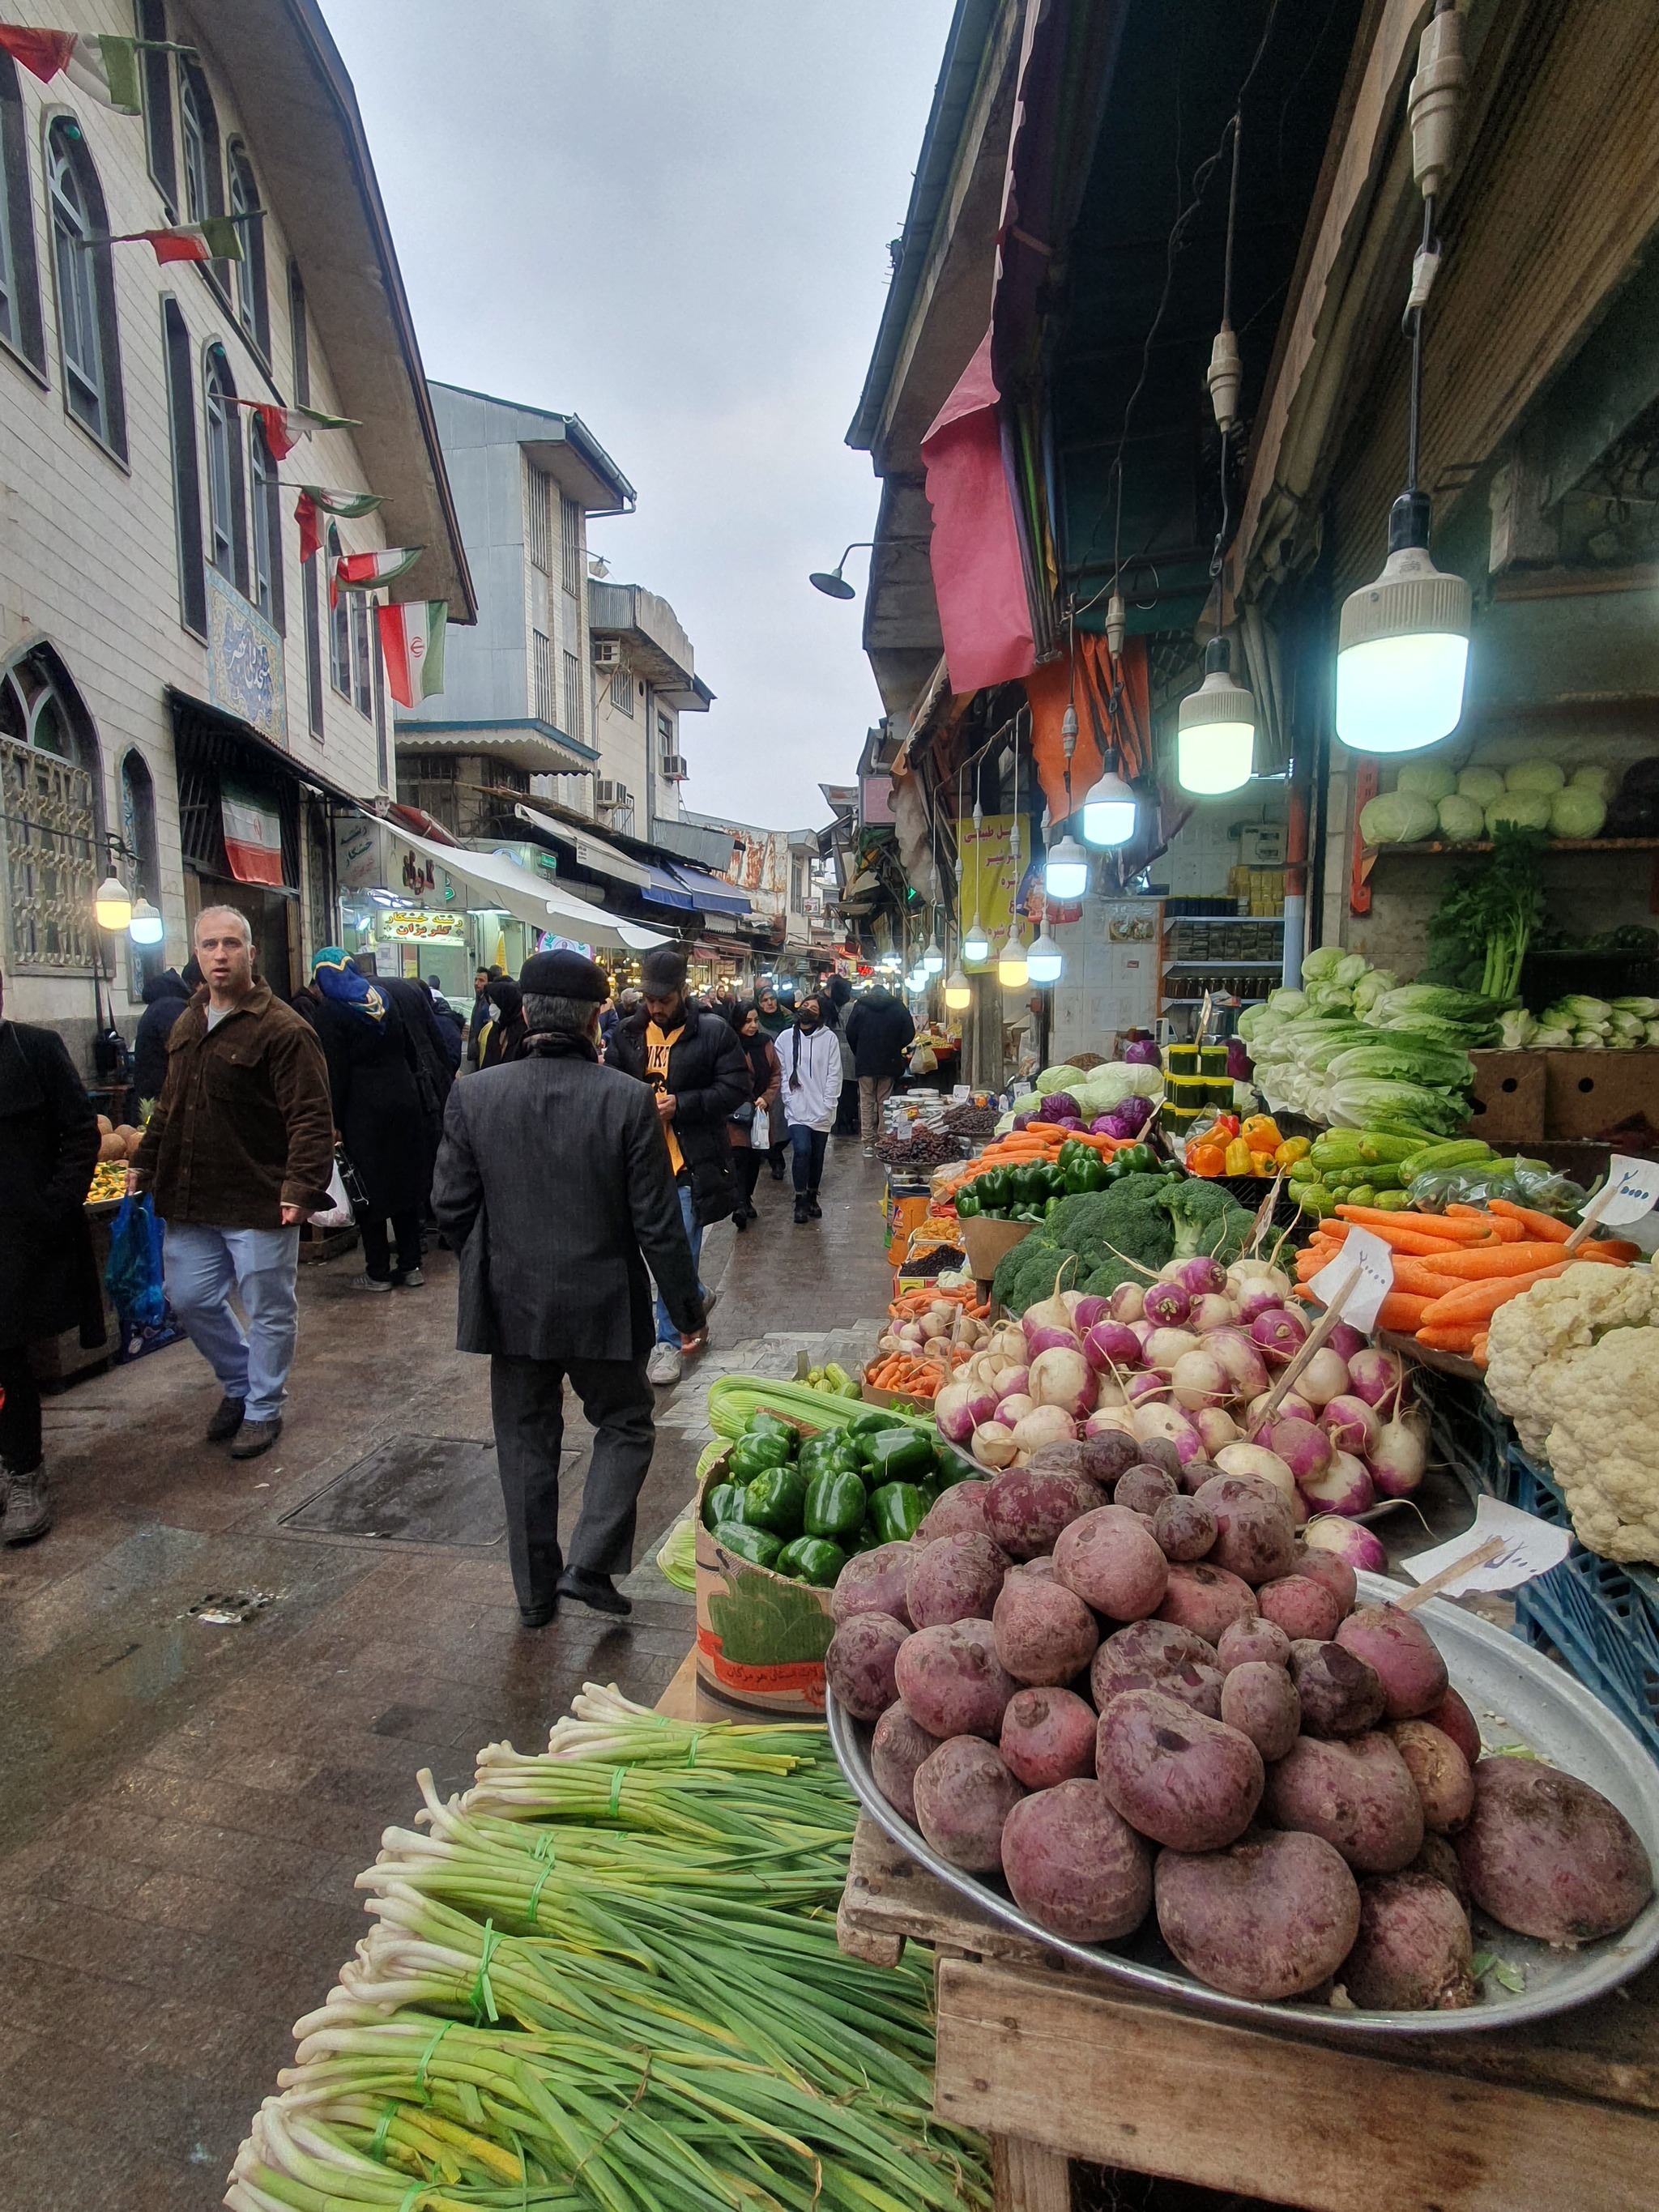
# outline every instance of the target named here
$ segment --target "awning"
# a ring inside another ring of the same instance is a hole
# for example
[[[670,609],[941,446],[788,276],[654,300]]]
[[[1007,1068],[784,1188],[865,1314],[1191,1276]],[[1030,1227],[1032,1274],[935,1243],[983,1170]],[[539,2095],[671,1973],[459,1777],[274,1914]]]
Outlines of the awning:
[[[601,874],[636,889],[642,889],[651,882],[650,869],[585,830],[532,805],[520,801],[514,808],[516,817],[573,848],[578,864],[592,873]]]
[[[398,888],[400,899],[408,896],[406,876],[398,847],[428,864],[440,881],[446,877],[465,890],[469,910],[501,910],[540,932],[552,932],[592,946],[641,951],[668,941],[662,933],[616,918],[571,892],[560,890],[507,856],[441,844],[367,815],[364,819],[387,841],[384,848],[366,849],[359,860],[341,871],[343,888]]]
[[[697,902],[691,893],[673,872],[653,864],[642,864],[647,866],[648,880],[641,888],[641,895],[646,902],[684,912],[693,911]]]
[[[696,908],[704,913],[747,916],[752,910],[750,900],[727,881],[687,863],[678,861],[672,864],[672,872],[691,894]]]

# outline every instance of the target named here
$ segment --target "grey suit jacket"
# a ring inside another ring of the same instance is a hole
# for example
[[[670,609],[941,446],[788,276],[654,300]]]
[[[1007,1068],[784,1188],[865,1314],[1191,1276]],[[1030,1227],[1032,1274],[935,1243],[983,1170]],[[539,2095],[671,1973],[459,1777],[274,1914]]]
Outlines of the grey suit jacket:
[[[648,1351],[654,1332],[647,1269],[655,1279],[675,1325],[688,1332],[703,1322],[697,1280],[653,1094],[629,1076],[579,1056],[530,1056],[467,1077],[452,1087],[434,1172],[433,1206],[445,1239],[462,1254],[458,1349],[550,1360],[640,1358]]]

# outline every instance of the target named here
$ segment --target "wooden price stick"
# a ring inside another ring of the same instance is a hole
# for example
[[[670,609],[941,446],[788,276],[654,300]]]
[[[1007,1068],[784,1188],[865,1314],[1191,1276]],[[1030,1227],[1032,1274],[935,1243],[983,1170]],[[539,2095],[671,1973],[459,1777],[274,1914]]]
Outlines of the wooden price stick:
[[[1564,1254],[1571,1255],[1590,1238],[1611,1200],[1616,1188],[1614,1180],[1610,1174],[1602,1188],[1590,1199],[1583,1211],[1579,1225],[1574,1229],[1562,1248]]]
[[[1494,1536],[1429,1577],[1407,1595],[1390,1601],[1401,1611],[1412,1612],[1458,1578],[1494,1560],[1506,1547],[1506,1540],[1501,1536]]]
[[[1265,1231],[1271,1222],[1275,1206],[1285,1180],[1285,1170],[1280,1169],[1276,1175],[1267,1194],[1258,1208],[1252,1231],[1243,1248],[1248,1255],[1256,1251]]]
[[[1356,1264],[1333,1294],[1326,1310],[1269,1394],[1260,1416],[1249,1431],[1252,1440],[1273,1417],[1279,1407],[1340,1319],[1342,1309],[1360,1279],[1362,1269]]]

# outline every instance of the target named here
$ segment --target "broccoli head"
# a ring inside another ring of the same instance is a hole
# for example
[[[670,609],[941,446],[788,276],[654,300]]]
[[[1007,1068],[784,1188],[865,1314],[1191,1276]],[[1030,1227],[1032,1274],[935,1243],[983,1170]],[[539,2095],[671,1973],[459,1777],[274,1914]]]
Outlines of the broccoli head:
[[[1082,1265],[1075,1253],[1053,1242],[1046,1230],[1042,1234],[1035,1231],[1006,1254],[997,1267],[993,1285],[994,1295],[1006,1311],[1019,1315],[1057,1290],[1081,1288]]]
[[[1183,1180],[1163,1179],[1158,1201],[1170,1217],[1174,1227],[1173,1258],[1186,1258],[1205,1254],[1226,1265],[1238,1257],[1254,1225],[1254,1215],[1237,1204],[1218,1182],[1190,1176]]]

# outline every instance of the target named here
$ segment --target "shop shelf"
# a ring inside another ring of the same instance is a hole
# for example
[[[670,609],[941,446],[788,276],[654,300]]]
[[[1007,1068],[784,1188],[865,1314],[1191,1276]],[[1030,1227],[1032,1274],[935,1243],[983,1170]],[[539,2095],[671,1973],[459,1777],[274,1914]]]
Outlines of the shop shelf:
[[[1650,1568],[1620,1565],[1587,1551],[1575,1540],[1565,1561],[1516,1591],[1516,1632],[1535,1648],[1553,1645],[1573,1673],[1624,1721],[1656,1759],[1659,1759],[1659,1579]],[[1551,1476],[1516,1444],[1507,1455],[1510,1501],[1556,1527],[1571,1529],[1571,1520],[1564,1498]]]
[[[1362,849],[1367,859],[1396,854],[1457,857],[1493,851],[1492,841],[1455,842],[1437,841],[1364,846]],[[1659,838],[1550,839],[1542,848],[1547,851],[1604,853],[1625,851],[1659,851]]]

